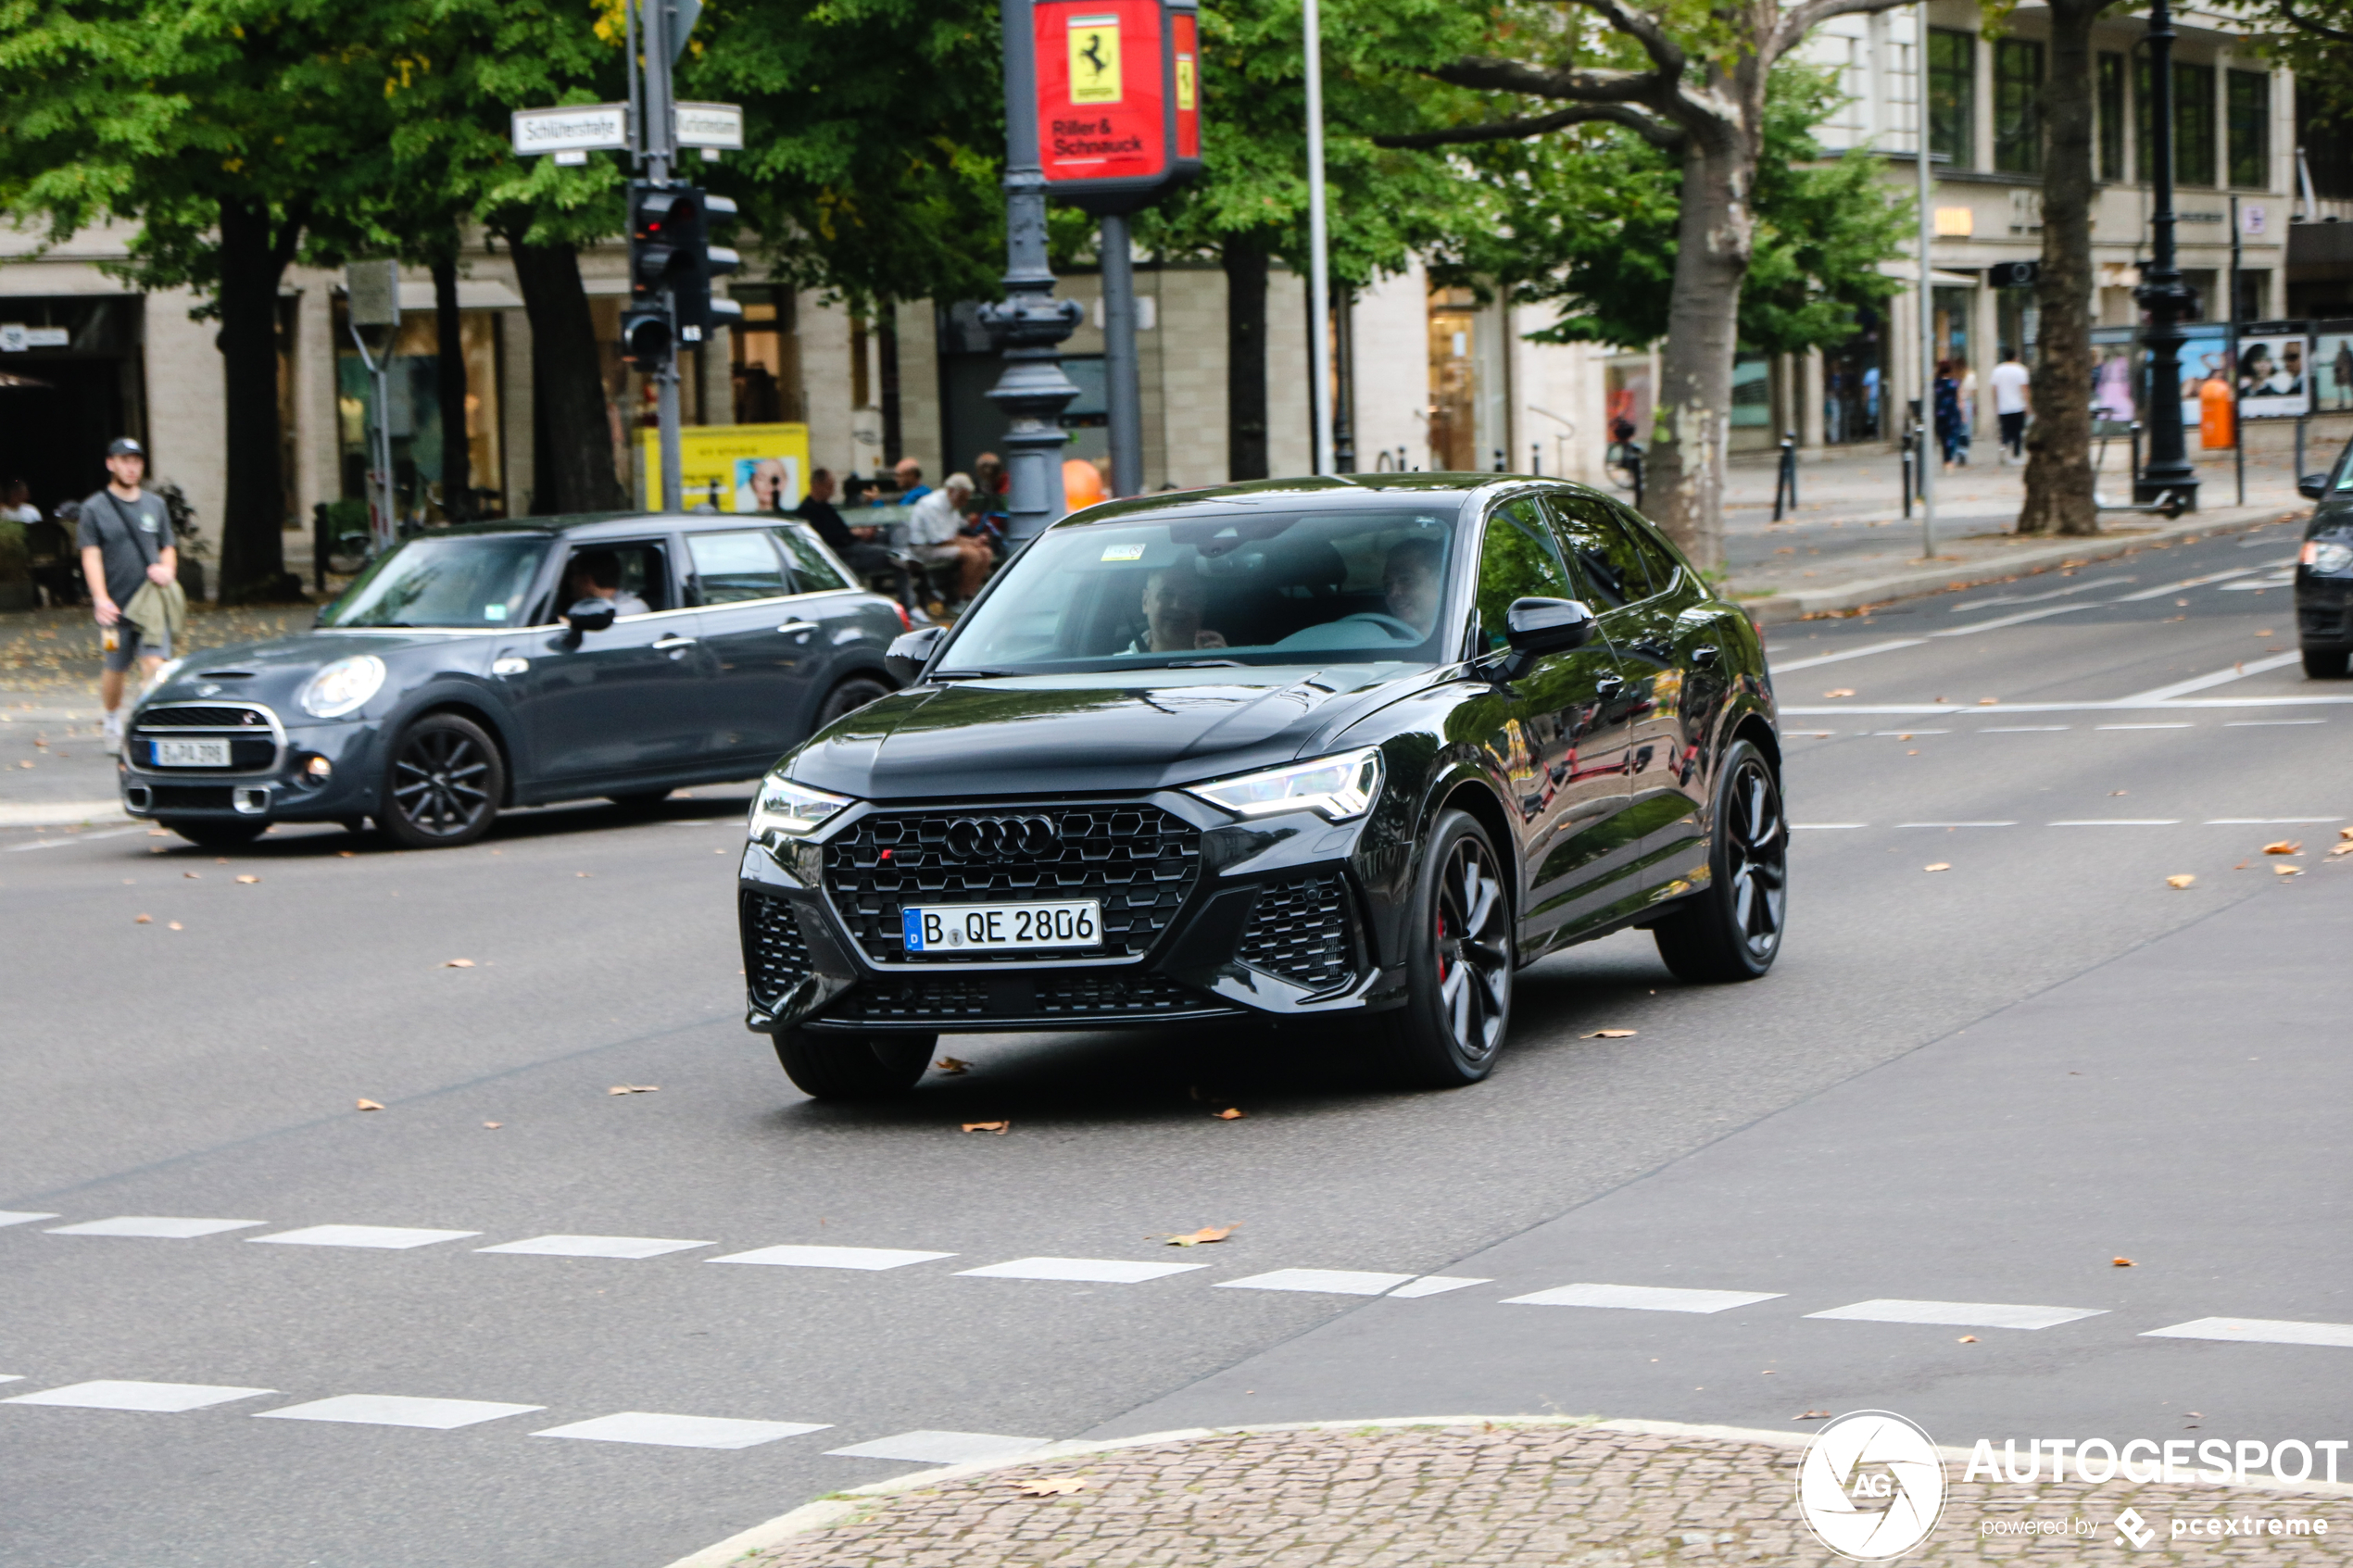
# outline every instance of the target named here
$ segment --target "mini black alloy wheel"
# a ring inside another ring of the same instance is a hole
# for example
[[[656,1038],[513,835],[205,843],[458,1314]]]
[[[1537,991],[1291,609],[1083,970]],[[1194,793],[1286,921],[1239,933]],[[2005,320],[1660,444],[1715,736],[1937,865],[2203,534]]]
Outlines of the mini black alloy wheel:
[[[1788,830],[1776,775],[1767,758],[1752,742],[1739,741],[1730,748],[1721,771],[1711,844],[1711,884],[1654,929],[1663,960],[1679,978],[1694,982],[1730,982],[1759,978],[1772,966],[1781,943],[1786,919]]]
[[[448,847],[472,843],[489,830],[504,791],[503,763],[492,740],[476,723],[453,713],[435,713],[422,718],[406,729],[393,745],[384,789],[385,806],[379,822],[399,843],[410,847]]]
[[[1403,1009],[1379,1016],[1389,1056],[1402,1078],[1419,1086],[1457,1086],[1478,1082],[1489,1075],[1508,1031],[1515,960],[1513,900],[1492,848],[1477,821],[1459,811],[1446,811],[1435,823],[1417,890],[1420,935],[1407,954],[1409,997]]]

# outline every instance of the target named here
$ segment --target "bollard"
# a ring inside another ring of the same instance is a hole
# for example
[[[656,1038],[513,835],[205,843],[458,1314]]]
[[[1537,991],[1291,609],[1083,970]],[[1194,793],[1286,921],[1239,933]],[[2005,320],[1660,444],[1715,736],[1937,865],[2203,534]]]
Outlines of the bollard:
[[[1788,509],[1793,511],[1797,505],[1797,481],[1795,458],[1796,435],[1794,432],[1787,432],[1780,445],[1779,469],[1777,474],[1773,521],[1781,521],[1784,515],[1784,495]]]
[[[1901,443],[1900,455],[1902,517],[1906,521],[1910,519],[1915,482],[1915,431],[1906,431]]]
[[[2293,476],[2299,484],[2305,473],[2306,455],[2306,437],[2308,415],[2299,415],[2296,420]]]

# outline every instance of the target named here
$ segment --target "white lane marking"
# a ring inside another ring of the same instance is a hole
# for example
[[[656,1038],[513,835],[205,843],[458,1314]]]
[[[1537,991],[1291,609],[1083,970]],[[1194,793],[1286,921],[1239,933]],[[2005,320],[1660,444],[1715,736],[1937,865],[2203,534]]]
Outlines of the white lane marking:
[[[708,1241],[604,1236],[550,1235],[473,1249],[477,1252],[635,1260],[641,1260],[713,1244]]]
[[[950,1252],[842,1247],[786,1245],[771,1247],[704,1260],[709,1262],[880,1271],[956,1256]]]
[[[204,1236],[236,1229],[261,1225],[269,1223],[260,1221],[148,1216],[122,1216],[52,1228],[45,1234],[61,1235],[185,1239]]]
[[[1792,831],[1848,831],[1865,828],[1869,824],[1856,822],[1841,822],[1837,823],[1790,823]]]
[[[2321,817],[2218,818],[2206,820],[2204,825],[2307,825],[2334,823],[2344,820],[2338,816]]]
[[[2196,727],[2191,721],[2153,721],[2104,724],[2095,725],[2095,730],[2107,731],[2169,730]]]
[[[1916,822],[1898,823],[1898,828],[1944,829],[1974,828],[2004,828],[2020,824],[2015,821],[1954,821],[1950,822]]]
[[[2013,604],[2034,604],[2083,593],[2095,588],[2114,585],[2133,581],[2130,576],[2112,576],[2086,581],[2038,595],[2007,595],[1958,603],[1950,608],[1950,613],[1961,613],[1967,610]]]
[[[634,1444],[730,1450],[746,1449],[796,1436],[830,1429],[830,1424],[789,1423],[626,1411],[538,1431],[530,1436]]]
[[[2140,827],[2162,825],[2179,825],[2181,819],[2154,819],[2130,820],[2113,819],[2109,820],[2060,820],[2048,822],[2045,825],[2056,827]]]
[[[1121,1284],[1141,1283],[1211,1266],[1205,1264],[1047,1257],[1032,1257],[957,1272],[958,1277],[975,1277]]]
[[[82,1383],[15,1397],[0,1402],[169,1413],[195,1410],[274,1393],[272,1389],[171,1383],[100,1380]]]
[[[146,825],[143,822],[125,827],[110,829],[104,832],[80,834],[68,838],[47,839],[7,847],[7,852],[19,852],[67,846],[72,844],[127,835],[144,831]]]
[[[1898,649],[1924,645],[1927,638],[1906,638],[1888,641],[1792,661],[1771,665],[1772,671],[1776,676],[1819,666]]]
[[[1378,1296],[1414,1279],[1415,1275],[1368,1272],[1306,1269],[1284,1269],[1232,1281],[1219,1282],[1216,1288],[1239,1288],[1367,1296]]]
[[[1807,1314],[1814,1319],[2036,1330],[2106,1313],[2104,1309],[2075,1309],[2031,1305],[1878,1298]]]
[[[0,1228],[8,1226],[60,1217],[56,1213],[0,1210]]]
[[[26,1380],[24,1374],[0,1374],[0,1383]]]
[[[1578,1284],[1505,1299],[1503,1304],[1527,1304],[1711,1313],[1779,1298],[1782,1293],[1757,1293],[1710,1289],[1647,1287],[1600,1284]]]
[[[1919,703],[1843,704],[1834,707],[1792,705],[1779,709],[1780,716],[1851,718],[1859,715],[1924,715],[1951,716],[1974,711],[1982,716],[2020,714],[2107,712],[2150,709],[2167,710],[2353,705],[2353,696],[2318,695],[2273,695],[2204,698],[2196,696],[2153,702],[2135,697],[2100,700],[2003,703],[1998,708],[1967,709],[1949,704]]]
[[[540,1405],[502,1403],[479,1400],[350,1394],[268,1411],[256,1412],[255,1419],[281,1419],[449,1430],[546,1409]]]
[[[2245,568],[2201,575],[2121,596],[2108,602],[2114,604],[2139,602],[2209,583],[2275,570],[2273,565],[2257,565]]]
[[[1946,734],[1954,732],[1944,729],[1932,729],[1922,728],[1904,731],[1893,730],[1875,731],[1871,734],[1880,736],[1893,736],[1907,739],[1919,734]]]
[[[1476,1285],[1493,1283],[1492,1279],[1434,1275],[1424,1276],[1388,1293],[1388,1298],[1416,1298],[1447,1292]]]
[[[2304,726],[2324,724],[2329,721],[2323,719],[2290,719],[2284,720],[2226,721],[2223,727],[2268,727]]]
[[[1986,734],[2013,733],[2055,733],[2071,730],[2072,725],[2028,725],[2022,726],[1984,727],[1978,733]]]
[[[2020,613],[1966,626],[1947,629],[1931,633],[1934,637],[1945,638],[1974,634],[1993,630],[2005,628],[2046,618],[2102,607],[2097,604],[2079,603],[2046,608]]]
[[[2263,591],[2268,589],[2292,586],[2294,580],[2293,572],[2283,572],[2255,581],[2239,581],[2221,584],[2218,591]]]
[[[2285,653],[2236,664],[2233,667],[2130,696],[2120,700],[2127,704],[2157,703],[2300,663],[2301,651]]]
[[[2146,1332],[2142,1336],[2303,1345],[2353,1348],[2353,1324],[2228,1318],[2205,1318]]]
[[[245,1239],[252,1243],[390,1249],[406,1249],[481,1235],[472,1230],[447,1230],[340,1224],[325,1224]]]
[[[944,1465],[970,1464],[1013,1458],[1049,1445],[1051,1439],[950,1431],[917,1430],[828,1451],[829,1456],[868,1458]]]

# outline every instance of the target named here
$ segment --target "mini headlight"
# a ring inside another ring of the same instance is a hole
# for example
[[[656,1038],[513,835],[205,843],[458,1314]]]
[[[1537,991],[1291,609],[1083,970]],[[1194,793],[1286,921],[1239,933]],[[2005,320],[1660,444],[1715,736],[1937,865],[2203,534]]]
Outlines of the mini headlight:
[[[372,655],[358,655],[335,660],[320,669],[304,685],[297,698],[302,709],[315,718],[338,718],[357,710],[379,691],[387,674],[383,660]]]
[[[753,840],[765,840],[773,834],[799,838],[855,802],[851,798],[805,787],[782,777],[771,776],[763,781],[750,811],[749,834]]]
[[[1379,792],[1383,778],[1382,755],[1377,746],[1189,787],[1189,793],[1246,818],[1307,809],[1333,822],[1348,821],[1367,813]]]
[[[149,689],[158,688],[174,678],[185,664],[185,658],[174,658],[160,665],[149,684]]]
[[[2332,574],[2342,572],[2353,566],[2353,546],[2344,543],[2317,539],[2305,541],[2301,553],[2301,563],[2318,573]]]

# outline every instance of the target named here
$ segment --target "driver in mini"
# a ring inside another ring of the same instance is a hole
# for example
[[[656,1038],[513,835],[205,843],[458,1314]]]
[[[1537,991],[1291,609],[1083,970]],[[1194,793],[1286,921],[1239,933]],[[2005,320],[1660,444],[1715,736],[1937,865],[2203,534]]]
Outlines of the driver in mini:
[[[649,607],[639,596],[620,590],[621,570],[617,553],[610,550],[587,550],[577,555],[568,568],[567,587],[573,602],[586,598],[598,598],[611,601],[616,618],[649,613]]]
[[[1142,596],[1142,608],[1147,622],[1145,632],[1123,651],[1130,653],[1159,653],[1226,648],[1228,645],[1222,634],[1201,624],[1207,602],[1207,584],[1189,565],[1159,569],[1148,574]]]
[[[1388,612],[1426,636],[1430,630],[1439,608],[1442,573],[1442,546],[1433,538],[1408,538],[1391,547],[1383,571],[1383,588]]]

